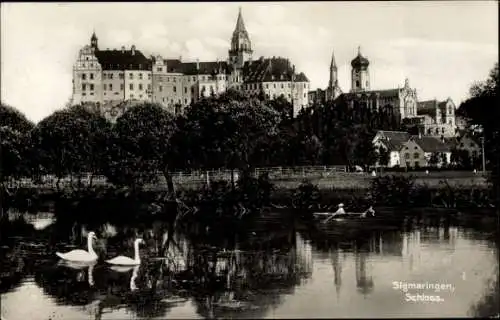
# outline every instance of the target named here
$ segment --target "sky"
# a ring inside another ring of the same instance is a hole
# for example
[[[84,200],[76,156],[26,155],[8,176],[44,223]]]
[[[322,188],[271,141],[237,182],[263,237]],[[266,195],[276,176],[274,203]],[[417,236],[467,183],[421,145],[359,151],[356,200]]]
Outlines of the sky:
[[[239,7],[241,7],[246,27],[251,39],[255,58],[278,56],[289,58],[299,72],[304,72],[310,80],[311,88],[324,88],[328,85],[330,60],[334,50],[340,86],[345,93],[350,90],[350,61],[356,56],[358,46],[370,62],[371,89],[389,89],[404,85],[405,78],[409,79],[410,86],[416,89],[419,101],[452,98],[457,106],[468,97],[469,88],[474,81],[485,80],[498,58],[498,5],[496,1],[437,1],[395,2],[385,1],[365,2],[347,1],[343,2],[274,2],[133,3],[1,3],[1,101],[18,109],[36,122],[65,106],[71,96],[72,84],[72,68],[80,49],[90,42],[91,33],[95,30],[101,49],[117,49],[134,45],[146,55],[159,54],[166,58],[182,58],[183,61],[211,61],[227,59],[231,36],[235,26]]]

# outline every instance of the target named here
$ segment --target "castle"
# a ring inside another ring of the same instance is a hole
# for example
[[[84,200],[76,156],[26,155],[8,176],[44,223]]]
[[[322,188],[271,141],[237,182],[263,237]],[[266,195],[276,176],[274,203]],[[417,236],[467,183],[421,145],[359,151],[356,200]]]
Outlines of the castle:
[[[352,107],[356,106],[376,110],[384,110],[395,116],[398,123],[414,128],[422,135],[438,137],[454,137],[457,133],[455,114],[456,106],[450,98],[441,102],[435,100],[418,102],[416,89],[410,87],[409,80],[405,80],[404,86],[398,88],[381,90],[370,90],[370,79],[369,60],[361,54],[361,50],[358,46],[358,54],[351,62],[351,90],[347,93],[343,93],[338,84],[337,69],[334,53],[330,65],[330,77],[328,86],[325,90],[319,89],[308,92],[310,104],[342,100]]]
[[[100,50],[95,32],[92,35],[90,44],[83,47],[73,68],[73,83],[72,104],[92,102],[99,106],[107,118],[116,119],[123,111],[124,102],[150,102],[159,103],[172,112],[181,114],[186,106],[210,95],[216,95],[231,89],[241,90],[249,94],[264,95],[268,100],[282,96],[292,103],[294,116],[308,104],[309,79],[302,73],[295,73],[295,67],[288,59],[277,57],[252,59],[252,44],[244,23],[240,7],[235,29],[232,35],[227,61],[196,62],[186,62],[179,59],[165,59],[159,55],[147,57],[132,44],[130,51],[124,47],[119,50]]]

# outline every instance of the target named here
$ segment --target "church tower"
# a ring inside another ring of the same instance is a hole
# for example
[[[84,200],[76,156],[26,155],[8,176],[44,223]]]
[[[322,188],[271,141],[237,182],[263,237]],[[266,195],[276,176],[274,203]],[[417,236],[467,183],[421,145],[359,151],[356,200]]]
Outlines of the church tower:
[[[351,62],[352,70],[351,79],[352,77],[351,92],[361,92],[365,91],[370,90],[369,69],[368,70],[369,64],[369,60],[361,55],[360,47],[358,47],[358,55]]]
[[[94,31],[91,37],[91,48],[95,50],[93,51],[98,51],[98,39],[95,33],[95,31]]]
[[[328,87],[326,90],[326,101],[330,101],[334,100],[342,93],[338,84],[338,76],[336,63],[334,53],[332,50],[332,55],[330,67],[330,75]]]
[[[245,27],[240,6],[236,26],[232,36],[231,43],[231,48],[229,51],[229,61],[233,66],[237,68],[241,68],[245,62],[251,60],[253,51],[252,51],[250,39]]]

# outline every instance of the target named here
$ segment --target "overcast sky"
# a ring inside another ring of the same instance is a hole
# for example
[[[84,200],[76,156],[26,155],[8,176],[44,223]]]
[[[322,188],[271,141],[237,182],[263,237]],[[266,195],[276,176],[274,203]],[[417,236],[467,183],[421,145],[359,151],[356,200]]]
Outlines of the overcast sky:
[[[163,57],[205,61],[227,58],[230,38],[235,26],[239,6],[241,6],[246,27],[251,39],[255,56],[281,56],[290,58],[297,70],[305,73],[310,80],[312,88],[325,88],[328,82],[331,54],[334,49],[339,72],[339,82],[344,93],[350,89],[350,61],[355,57],[358,45],[370,62],[371,81],[372,89],[398,88],[408,76],[411,86],[417,89],[419,100],[452,98],[457,105],[466,98],[472,81],[485,79],[498,58],[498,6],[496,1],[482,1],[348,2],[186,3],[1,3],[1,100],[25,113],[31,120],[38,121],[52,112],[63,107],[71,95],[72,68],[81,47],[90,42],[90,36],[95,28],[101,49],[127,47],[134,45],[146,55],[161,53]]]

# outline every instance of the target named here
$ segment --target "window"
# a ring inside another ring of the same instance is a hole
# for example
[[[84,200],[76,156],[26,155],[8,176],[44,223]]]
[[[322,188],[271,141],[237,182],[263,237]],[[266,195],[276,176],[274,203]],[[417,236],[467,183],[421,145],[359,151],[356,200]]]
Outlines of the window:
[[[188,94],[187,93],[188,91],[187,87],[184,87],[184,93]]]
[[[141,82],[139,85],[139,90],[143,91],[141,90],[143,90],[143,86]]]
[[[196,77],[194,75],[192,78],[192,81],[196,81]]]
[[[194,94],[194,87],[191,87],[191,93]]]
[[[151,80],[151,73],[148,73],[148,80]]]
[[[269,84],[266,84],[266,89],[269,89]]]
[[[111,72],[109,75],[109,79],[113,80],[111,79],[113,79],[113,75]]]
[[[129,88],[130,90],[134,90],[134,85],[131,83],[129,86]]]
[[[103,80],[107,79],[106,78],[106,74],[104,72],[103,74]]]
[[[431,131],[430,127],[427,131],[427,132],[430,136],[431,133]]]
[[[446,133],[445,132],[444,126],[443,128],[441,128],[442,133]]]
[[[276,89],[276,83],[273,84],[274,89]]]
[[[86,84],[82,84],[82,90],[85,91],[86,89]]]
[[[451,125],[452,125],[452,120],[449,120],[448,124]]]
[[[107,90],[107,85],[105,84],[103,84],[103,90]]]
[[[112,91],[112,84],[109,84],[109,91]]]
[[[143,75],[141,72],[139,75],[139,79],[142,80],[143,79]]]
[[[124,79],[124,74],[122,73],[119,74],[119,79]]]
[[[283,82],[281,85],[281,89],[285,88],[284,87]]]
[[[410,157],[410,153],[405,153],[405,159],[409,159]]]
[[[359,80],[356,80],[356,87],[359,88],[360,84]]]
[[[438,134],[439,134],[439,128],[435,128],[435,133]]]
[[[120,84],[120,90],[124,90],[124,84]]]
[[[189,103],[188,102],[188,99],[186,97],[185,99],[185,104]]]
[[[159,92],[162,92],[163,88],[162,86],[159,86]]]
[[[159,72],[162,72],[162,67],[157,67],[157,71]]]
[[[151,84],[148,84],[147,86],[147,90],[151,90]]]
[[[86,74],[84,73],[80,76],[82,76],[82,80],[86,80]]]
[[[170,77],[168,77],[166,79],[168,83],[170,81]]]
[[[414,155],[414,159],[418,159],[419,157],[419,153],[415,152]]]
[[[129,73],[129,79],[133,79],[133,73]]]
[[[306,83],[305,85],[304,83],[304,89],[308,88],[307,87]]]
[[[414,167],[418,167],[416,168],[420,167],[420,165],[419,161],[415,161],[414,165],[416,166]]]
[[[90,80],[94,80],[94,75],[95,74],[91,73],[90,73],[89,77],[90,75]]]
[[[173,77],[173,82],[176,82],[176,77]]]
[[[93,91],[94,89],[94,84],[90,84],[90,90]]]
[[[173,92],[176,93],[176,86],[173,86]]]
[[[366,87],[370,86],[369,85],[369,82],[367,80],[366,82]]]
[[[304,93],[304,98],[306,98],[306,93]]]

